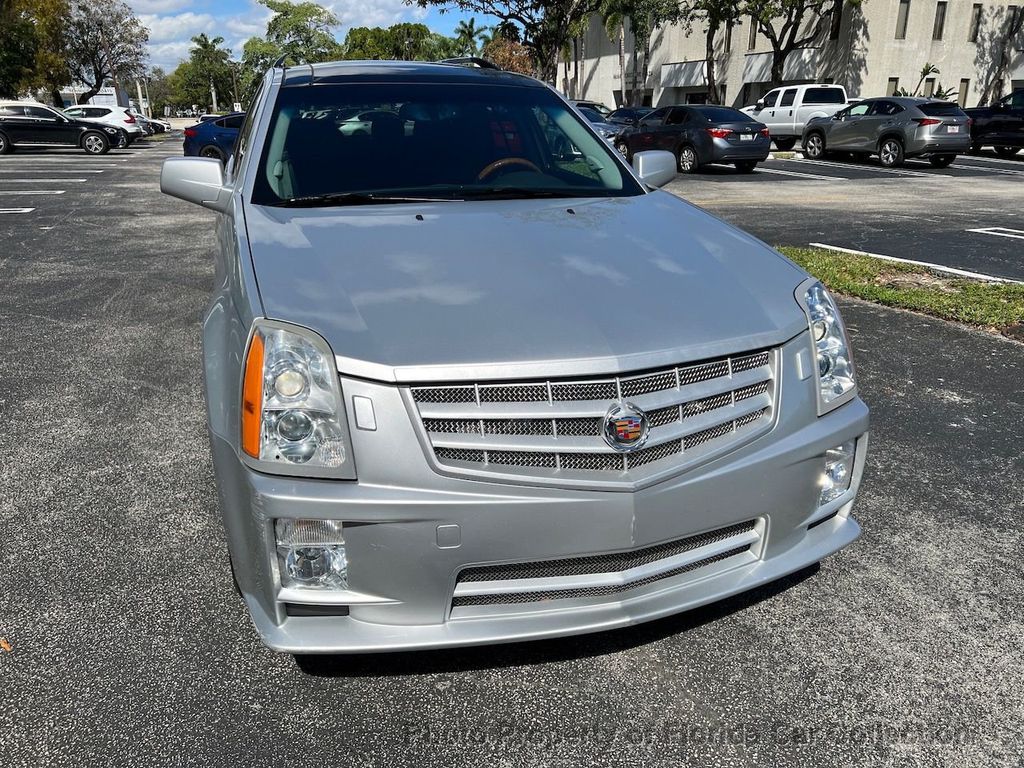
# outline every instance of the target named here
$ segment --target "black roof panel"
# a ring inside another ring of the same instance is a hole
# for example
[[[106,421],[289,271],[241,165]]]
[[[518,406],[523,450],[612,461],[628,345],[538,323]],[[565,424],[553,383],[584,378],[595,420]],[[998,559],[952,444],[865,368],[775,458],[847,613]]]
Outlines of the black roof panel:
[[[452,64],[399,61],[371,61],[345,61],[296,65],[286,69],[283,82],[284,87],[314,84],[391,82],[484,83],[533,87],[545,87],[543,83],[527,76],[504,71]]]

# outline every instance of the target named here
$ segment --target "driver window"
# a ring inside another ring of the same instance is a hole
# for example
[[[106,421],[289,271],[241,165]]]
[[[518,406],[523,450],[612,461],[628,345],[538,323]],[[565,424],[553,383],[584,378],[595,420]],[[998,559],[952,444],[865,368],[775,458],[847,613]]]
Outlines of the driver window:
[[[641,122],[642,125],[656,125],[661,123],[669,112],[669,108],[665,107],[654,111],[643,118]]]
[[[866,115],[872,104],[865,103],[861,103],[850,108],[847,113],[848,116],[862,116]]]
[[[688,112],[681,108],[674,108],[666,121],[666,124],[671,125],[680,125],[686,122],[688,118]]]
[[[766,108],[770,107],[774,107],[778,98],[779,94],[779,90],[773,90],[766,95],[763,100],[764,105]]]

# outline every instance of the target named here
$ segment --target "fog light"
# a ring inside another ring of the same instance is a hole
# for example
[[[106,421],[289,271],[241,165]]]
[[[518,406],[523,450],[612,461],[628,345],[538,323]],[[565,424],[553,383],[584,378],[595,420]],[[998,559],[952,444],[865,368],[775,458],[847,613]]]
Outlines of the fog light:
[[[848,491],[851,485],[855,452],[855,441],[849,441],[837,447],[829,450],[825,454],[824,468],[820,482],[821,489],[819,499],[819,506],[829,503]]]
[[[327,590],[347,590],[347,557],[341,521],[328,520],[300,520],[280,519],[275,522],[278,556],[282,585],[286,587]]]

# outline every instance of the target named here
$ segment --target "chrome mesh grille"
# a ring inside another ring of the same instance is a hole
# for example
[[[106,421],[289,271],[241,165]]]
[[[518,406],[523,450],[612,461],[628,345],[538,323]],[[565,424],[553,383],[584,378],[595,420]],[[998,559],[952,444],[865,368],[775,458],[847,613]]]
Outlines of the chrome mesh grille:
[[[412,387],[411,395],[437,462],[459,470],[530,477],[530,469],[543,470],[532,476],[549,480],[597,478],[622,483],[669,469],[732,447],[764,431],[773,421],[776,352],[769,350],[623,376],[574,381],[536,381]],[[632,453],[622,453],[606,443],[603,434],[605,413],[621,397],[647,413],[649,432],[645,447]]]
[[[554,560],[472,567],[462,570],[458,576],[456,583],[506,580],[532,578],[544,578],[624,571],[687,552],[728,538],[738,534],[755,530],[755,521],[747,521],[686,538],[634,550],[593,556],[566,558]]]

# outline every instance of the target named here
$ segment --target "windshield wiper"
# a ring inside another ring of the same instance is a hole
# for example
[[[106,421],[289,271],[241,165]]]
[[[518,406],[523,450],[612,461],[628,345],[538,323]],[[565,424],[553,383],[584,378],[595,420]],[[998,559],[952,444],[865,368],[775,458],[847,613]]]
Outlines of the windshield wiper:
[[[394,204],[428,202],[435,202],[446,198],[432,197],[419,197],[385,193],[363,192],[345,192],[289,198],[269,205],[277,207],[316,207],[347,206],[379,204]]]
[[[528,199],[551,198],[570,198],[587,197],[591,195],[574,189],[501,187],[492,186],[490,187],[465,187],[458,192],[458,197],[465,200],[474,199]]]

